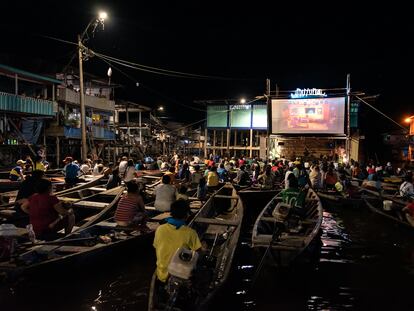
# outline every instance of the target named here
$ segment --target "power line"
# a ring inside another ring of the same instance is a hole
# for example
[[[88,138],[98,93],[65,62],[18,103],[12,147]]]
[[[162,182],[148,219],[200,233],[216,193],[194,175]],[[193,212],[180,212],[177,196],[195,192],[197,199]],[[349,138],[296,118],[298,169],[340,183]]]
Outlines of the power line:
[[[123,65],[134,69],[148,71],[153,73],[164,74],[173,74],[171,76],[204,79],[227,80],[243,80],[245,79],[225,77],[205,75],[195,74],[184,72],[169,70],[145,65],[124,60],[116,58],[106,55],[100,53],[94,52],[98,56],[106,58]]]
[[[133,77],[117,67],[118,66],[114,66],[112,62],[107,60],[103,58],[100,58],[101,60],[118,71],[126,77],[133,81],[136,85],[137,83],[145,89],[169,101],[187,108],[197,111],[206,112],[206,110],[197,108],[184,104],[173,99],[149,87],[144,84],[141,83]]]
[[[361,101],[374,110],[386,118],[391,121],[395,124],[400,127],[405,131],[407,132],[407,129],[391,118],[384,113],[382,112],[378,109],[373,106],[363,99],[358,96],[355,96],[357,99]]]

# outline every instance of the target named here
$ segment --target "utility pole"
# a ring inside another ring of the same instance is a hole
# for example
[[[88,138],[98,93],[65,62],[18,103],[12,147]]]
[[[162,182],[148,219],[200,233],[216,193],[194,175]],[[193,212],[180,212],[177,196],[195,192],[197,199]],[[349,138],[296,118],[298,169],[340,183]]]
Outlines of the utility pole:
[[[86,125],[85,106],[83,75],[83,57],[82,55],[83,47],[81,35],[78,35],[78,46],[79,64],[79,68],[80,90],[80,101],[81,135],[81,156],[84,162],[87,158],[87,152],[86,129]]]
[[[347,74],[347,85],[346,89],[347,95],[347,130],[346,149],[346,154],[348,162],[351,160],[351,154],[350,156],[351,150],[351,138],[350,119],[350,115],[351,99],[351,95],[350,78],[350,74]]]

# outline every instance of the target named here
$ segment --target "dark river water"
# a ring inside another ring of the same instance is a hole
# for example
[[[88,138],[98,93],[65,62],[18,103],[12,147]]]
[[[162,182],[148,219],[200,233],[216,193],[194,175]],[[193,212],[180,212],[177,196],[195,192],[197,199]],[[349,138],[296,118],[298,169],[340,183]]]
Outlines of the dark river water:
[[[225,288],[215,300],[212,310],[406,310],[414,310],[414,233],[406,229],[397,227],[393,223],[374,214],[363,208],[359,210],[351,209],[341,210],[328,208],[324,213],[323,230],[320,242],[315,244],[317,256],[312,256],[310,262],[297,264],[286,270],[275,269],[270,258],[263,259],[262,269],[257,271],[258,264],[262,259],[261,255],[251,249],[248,244],[249,236],[248,227],[241,238],[233,266],[233,270]],[[87,268],[79,267],[73,271],[67,271],[62,266],[62,274],[17,282],[9,286],[2,286],[0,290],[0,310],[146,310],[149,284],[154,268],[155,259],[152,247],[148,245],[109,257],[100,258],[99,262]]]

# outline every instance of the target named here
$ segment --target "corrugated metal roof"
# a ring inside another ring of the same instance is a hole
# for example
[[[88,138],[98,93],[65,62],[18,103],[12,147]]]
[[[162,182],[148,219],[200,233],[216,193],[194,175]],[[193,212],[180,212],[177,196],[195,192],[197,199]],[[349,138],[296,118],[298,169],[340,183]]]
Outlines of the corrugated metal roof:
[[[42,82],[56,84],[60,84],[63,82],[62,81],[52,78],[33,73],[23,70],[12,67],[7,65],[1,64],[0,65],[0,71],[17,74],[23,77],[29,78],[39,82]]]

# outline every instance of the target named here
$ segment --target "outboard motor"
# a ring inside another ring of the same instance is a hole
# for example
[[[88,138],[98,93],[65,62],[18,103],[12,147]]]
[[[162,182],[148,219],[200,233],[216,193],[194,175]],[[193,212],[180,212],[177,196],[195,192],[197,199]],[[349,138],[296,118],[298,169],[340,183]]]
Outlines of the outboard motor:
[[[172,258],[168,267],[168,272],[170,276],[168,280],[167,287],[167,291],[169,295],[168,301],[166,305],[168,307],[164,310],[172,310],[181,291],[190,289],[191,285],[190,279],[192,275],[193,271],[196,267],[198,258],[198,253],[194,251],[181,247],[175,253]]]
[[[198,257],[198,253],[187,249],[182,247],[177,250],[173,256],[168,267],[168,271],[171,276],[184,280],[189,280],[192,274],[192,272],[195,268],[197,263]]]

